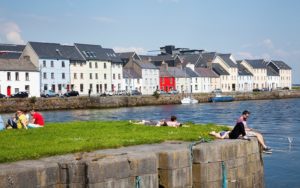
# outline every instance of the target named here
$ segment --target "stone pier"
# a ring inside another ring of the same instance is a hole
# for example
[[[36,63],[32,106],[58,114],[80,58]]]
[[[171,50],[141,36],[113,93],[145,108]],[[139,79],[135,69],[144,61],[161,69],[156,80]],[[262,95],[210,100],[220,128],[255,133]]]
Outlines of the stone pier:
[[[37,160],[29,160],[0,165],[0,187],[11,188],[26,188],[30,187],[45,188],[68,188],[66,187],[81,188],[85,187],[94,188],[191,188],[219,188],[226,184],[228,188],[264,187],[264,176],[263,163],[257,140],[253,138],[251,141],[239,140],[220,140],[207,143],[201,143],[193,144],[188,142],[172,141],[157,144],[133,146],[114,149],[100,150],[87,153],[80,153],[44,158]]]

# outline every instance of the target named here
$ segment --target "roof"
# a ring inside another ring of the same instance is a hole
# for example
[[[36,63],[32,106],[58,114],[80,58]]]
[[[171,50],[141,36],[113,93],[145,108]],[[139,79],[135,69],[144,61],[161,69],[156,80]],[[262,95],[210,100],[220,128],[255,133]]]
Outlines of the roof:
[[[0,44],[0,51],[7,51],[22,52],[24,50],[25,46],[25,45],[8,44]]]
[[[202,55],[203,54],[183,54],[185,55],[180,55],[181,60],[182,58],[183,64],[184,65],[185,65],[189,63],[194,64],[196,66],[206,66],[206,63],[202,63],[204,62],[200,60],[203,58]]]
[[[198,73],[194,71],[190,68],[186,67],[188,68],[185,68],[185,71],[189,78],[190,77],[199,77],[199,74]]]
[[[218,75],[212,70],[210,68],[196,67],[195,70],[198,74],[200,77],[206,77],[217,78],[220,76]]]
[[[122,63],[122,61],[120,57],[115,53],[113,49],[107,48],[103,48],[103,49],[107,56],[107,60],[108,60],[114,63]]]
[[[25,47],[25,45],[6,44],[0,44],[0,58],[5,59],[19,59]]]
[[[121,53],[116,53],[120,58],[124,58],[129,59],[134,56],[135,52],[123,52]]]
[[[168,67],[167,71],[168,71],[171,76],[172,74],[172,77],[179,78],[191,77],[185,72],[185,71],[177,67]]]
[[[142,76],[137,73],[134,69],[130,68],[123,68],[123,78],[142,78]]]
[[[220,65],[216,63],[212,63],[212,65],[213,71],[214,71],[219,75],[229,75],[229,73]]]
[[[218,56],[222,58],[227,65],[231,67],[237,67],[237,64],[233,61],[232,60],[231,58],[230,60],[231,54],[218,54]]]
[[[39,58],[44,59],[65,59],[67,58],[63,56],[62,52],[61,45],[57,43],[52,43],[34,42],[29,42],[29,43],[33,49],[39,57]]]
[[[263,59],[259,59],[253,60],[246,59],[245,61],[255,69],[266,69],[266,63]]]
[[[238,67],[238,75],[241,76],[253,76],[253,74],[245,67],[240,63],[243,61],[237,61],[238,65],[237,63]]]
[[[76,46],[72,46],[64,45],[60,47],[63,49],[62,52],[64,56],[65,57],[66,57],[71,60],[85,61],[84,57],[83,57],[75,47]]]
[[[158,68],[148,61],[144,60],[140,61],[141,60],[133,60],[133,62],[137,64],[143,69],[158,69]]]
[[[291,67],[290,67],[285,63],[282,61],[273,60],[270,62],[274,62],[272,63],[276,65],[274,66],[276,66],[280,69],[291,70]]]
[[[23,59],[22,60],[16,59],[0,59],[0,70],[3,71],[38,71],[38,68],[34,66],[34,64],[30,61]]]
[[[267,76],[279,76],[279,72],[278,74],[272,67],[268,66],[267,67]]]
[[[174,77],[174,76],[170,74],[168,70],[164,67],[162,67],[164,66],[160,67],[159,74],[160,77]]]

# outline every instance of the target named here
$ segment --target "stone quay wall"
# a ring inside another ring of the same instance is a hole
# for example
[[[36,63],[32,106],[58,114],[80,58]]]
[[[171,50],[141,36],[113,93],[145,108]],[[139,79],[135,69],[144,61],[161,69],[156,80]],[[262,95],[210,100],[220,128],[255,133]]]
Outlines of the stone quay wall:
[[[18,110],[18,109],[29,110],[33,108],[40,111],[51,110],[78,109],[90,109],[95,108],[99,109],[104,108],[130,107],[137,106],[158,105],[175,104],[179,104],[183,96],[181,93],[176,95],[161,95],[157,98],[153,96],[111,96],[103,97],[97,96],[89,97],[85,96],[65,98],[61,98],[57,97],[53,98],[35,98],[35,97],[24,99],[0,99],[0,112],[14,112]],[[246,100],[276,99],[293,98],[300,98],[300,91],[295,90],[293,91],[283,91],[248,93],[240,93],[236,92],[232,93],[226,93],[223,95],[230,95],[234,97],[237,101]],[[193,96],[201,102],[208,102],[210,97],[215,96],[212,94],[193,94]]]
[[[264,187],[264,173],[262,156],[257,141],[254,137],[251,141],[241,140],[231,140],[227,139],[201,143],[192,143],[176,141],[170,141],[159,144],[143,145],[126,147],[115,149],[100,150],[87,153],[80,153],[44,158],[37,160],[30,160],[4,164],[0,164],[0,187],[11,188],[25,188],[29,187],[48,188],[65,188],[69,187],[78,188],[82,188],[86,187],[93,188],[190,188],[219,188],[227,186],[229,188],[260,188]]]

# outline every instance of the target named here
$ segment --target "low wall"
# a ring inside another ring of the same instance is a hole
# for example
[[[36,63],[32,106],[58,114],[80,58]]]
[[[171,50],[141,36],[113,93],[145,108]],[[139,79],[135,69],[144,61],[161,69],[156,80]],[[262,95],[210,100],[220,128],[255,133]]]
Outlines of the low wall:
[[[167,142],[160,144],[134,146],[116,149],[100,150],[88,153],[81,153],[58,156],[29,161],[23,161],[7,164],[0,164],[0,187],[12,187],[16,188],[29,187],[38,187],[42,188],[55,187],[74,187],[79,188],[83,187],[98,188],[177,188],[203,188],[219,188],[223,186],[223,182],[226,183],[228,188],[243,187],[243,188],[254,187],[259,188],[264,186],[264,174],[262,158],[256,138],[250,141],[240,140],[228,140],[220,140],[208,143],[200,143],[193,146],[192,143],[182,142]]]
[[[182,98],[182,94],[176,95],[162,95],[157,98],[153,96],[124,96],[90,97],[82,96],[84,97],[56,98],[39,98],[17,99],[0,99],[0,112],[14,112],[18,110],[18,109],[29,110],[33,108],[40,111],[49,110],[77,109],[105,108],[128,107],[136,106],[157,105],[175,104],[179,104]],[[224,95],[230,95],[234,96],[235,100],[249,100],[272,99],[295,98],[300,98],[300,91],[274,91],[274,92],[242,93],[234,92],[236,93],[227,93]],[[208,102],[209,98],[213,96],[212,94],[193,94],[193,96],[201,102]]]

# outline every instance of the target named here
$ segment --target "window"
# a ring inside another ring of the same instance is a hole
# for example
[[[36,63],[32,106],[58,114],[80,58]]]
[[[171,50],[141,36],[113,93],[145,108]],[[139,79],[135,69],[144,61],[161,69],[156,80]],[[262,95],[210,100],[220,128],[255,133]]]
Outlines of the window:
[[[84,73],[80,73],[80,78],[83,79],[84,79],[83,74]]]
[[[65,79],[65,73],[62,73],[62,79]]]
[[[51,67],[54,67],[54,63],[55,62],[51,61]]]
[[[98,79],[98,73],[95,73],[95,79]]]
[[[93,86],[93,84],[90,84],[90,89],[92,92]]]
[[[18,93],[19,92],[19,88],[15,88],[15,93]]]
[[[106,67],[106,63],[104,63],[104,69],[106,69],[107,65]]]
[[[43,74],[43,79],[47,79],[47,73],[45,71]]]
[[[25,92],[26,90],[29,94],[30,88],[30,86],[29,85],[25,85]]]
[[[29,81],[29,73],[26,72],[25,75],[25,80],[28,81]]]
[[[113,79],[115,79],[115,74],[113,74]]]
[[[98,64],[99,63],[95,62],[95,68],[98,68]]]
[[[104,76],[105,81],[107,77],[105,73]]]
[[[61,91],[62,89],[62,85],[60,84],[58,84],[58,91]]]
[[[44,59],[43,63],[43,67],[46,67],[46,61]]]
[[[118,78],[120,81],[121,77],[121,74],[118,74]]]
[[[44,91],[47,91],[48,89],[48,85],[46,84],[44,84]]]
[[[90,79],[92,79],[92,73],[90,73]]]
[[[89,62],[89,68],[92,68],[92,64],[93,63]]]
[[[54,79],[54,73],[52,71],[51,75],[51,79]]]
[[[74,74],[73,78],[76,79],[77,79],[77,73],[74,73]]]
[[[9,72],[7,72],[7,80],[11,80],[11,73]]]
[[[19,73],[17,71],[15,74],[15,80],[18,81],[19,81]]]
[[[65,67],[65,63],[66,62],[62,61],[62,67]]]
[[[83,84],[80,84],[80,92],[83,92],[84,88]]]
[[[81,68],[83,65],[83,63],[80,63]]]

